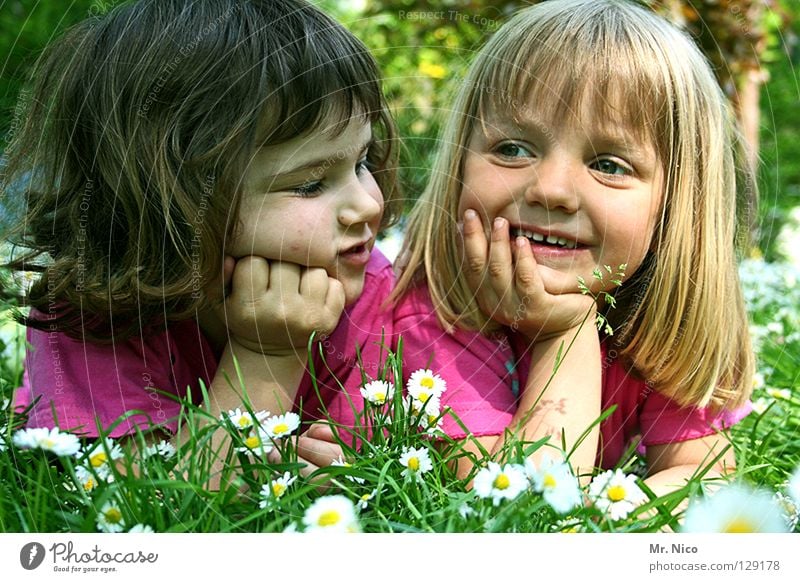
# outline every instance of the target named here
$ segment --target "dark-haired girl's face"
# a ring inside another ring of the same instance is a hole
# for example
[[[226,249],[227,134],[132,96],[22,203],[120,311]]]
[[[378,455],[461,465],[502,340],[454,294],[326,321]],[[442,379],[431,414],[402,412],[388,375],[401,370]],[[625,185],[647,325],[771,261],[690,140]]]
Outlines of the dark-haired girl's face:
[[[224,250],[235,258],[251,255],[325,269],[330,277],[337,279],[343,284],[347,303],[353,303],[362,293],[365,270],[379,227],[383,212],[383,196],[366,163],[366,156],[372,142],[371,125],[362,119],[353,119],[340,134],[322,133],[300,136],[282,144],[261,148],[254,156],[244,178],[245,192],[239,216],[239,228],[232,245]]]

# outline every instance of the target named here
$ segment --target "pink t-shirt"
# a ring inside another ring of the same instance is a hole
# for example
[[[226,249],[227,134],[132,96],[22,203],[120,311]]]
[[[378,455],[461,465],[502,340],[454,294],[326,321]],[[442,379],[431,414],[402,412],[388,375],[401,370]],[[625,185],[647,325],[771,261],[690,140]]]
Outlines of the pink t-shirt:
[[[15,404],[19,410],[39,398],[29,415],[28,427],[58,427],[87,436],[98,436],[98,428],[107,429],[129,410],[139,411],[113,427],[109,435],[116,437],[134,432],[136,426],[145,429],[154,424],[171,431],[176,430],[180,407],[176,399],[191,393],[193,403],[201,403],[200,379],[209,387],[216,372],[218,358],[195,320],[170,323],[167,328],[124,341],[103,345],[73,339],[62,333],[27,329],[27,338],[30,346],[26,354],[23,384],[15,393]],[[364,291],[358,301],[346,309],[336,329],[321,344],[327,355],[327,367],[317,355],[314,362],[323,399],[317,399],[307,371],[299,388],[295,405],[302,408],[305,420],[321,417],[320,407],[325,406],[348,419],[345,393],[338,388],[337,379],[357,396],[362,372],[354,366],[357,343],[364,346],[364,362],[372,362],[377,355],[382,326],[387,324],[387,334],[391,334],[391,313],[380,308],[393,285],[394,277],[389,262],[376,248],[366,268]]]
[[[512,333],[489,338],[477,332],[458,330],[449,335],[439,325],[426,285],[420,285],[410,290],[395,307],[395,333],[402,336],[404,344],[403,360],[405,372],[409,374],[418,368],[430,368],[448,383],[441,403],[451,408],[474,436],[499,435],[508,427],[517,408],[517,396],[526,383],[530,364],[530,354],[521,335]],[[642,446],[680,442],[712,434],[719,429],[733,425],[750,412],[750,404],[740,409],[713,414],[708,408],[682,407],[657,392],[645,382],[632,376],[603,342],[600,349],[603,360],[602,397],[602,411],[616,405],[614,412],[601,423],[597,465],[604,468],[614,468],[634,439],[640,436]],[[443,432],[454,438],[465,438],[465,431],[448,415],[444,415]]]

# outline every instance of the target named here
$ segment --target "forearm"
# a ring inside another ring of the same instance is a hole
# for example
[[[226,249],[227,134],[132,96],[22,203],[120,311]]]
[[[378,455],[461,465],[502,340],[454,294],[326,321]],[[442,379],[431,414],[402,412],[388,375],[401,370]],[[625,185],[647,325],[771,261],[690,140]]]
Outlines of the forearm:
[[[231,340],[225,348],[209,393],[210,411],[217,417],[221,413],[237,408],[242,408],[246,402],[256,412],[263,410],[276,414],[291,410],[305,368],[307,356],[299,351],[290,351],[281,355],[268,355],[252,351]],[[238,374],[233,359],[240,369]]]
[[[599,340],[593,325],[588,320],[577,332],[573,330],[536,343],[533,348],[531,368],[526,386],[520,399],[519,407],[509,427],[519,440],[534,441],[550,436],[550,443],[560,447],[563,433],[568,451],[573,448],[589,426],[599,417],[601,410],[601,362]],[[569,459],[577,474],[590,473],[595,461],[599,438],[599,427],[594,425]],[[530,458],[536,463],[548,453],[549,447],[542,447]],[[499,438],[493,452],[500,450],[504,443],[504,438]],[[561,359],[557,372],[553,374],[560,349]]]

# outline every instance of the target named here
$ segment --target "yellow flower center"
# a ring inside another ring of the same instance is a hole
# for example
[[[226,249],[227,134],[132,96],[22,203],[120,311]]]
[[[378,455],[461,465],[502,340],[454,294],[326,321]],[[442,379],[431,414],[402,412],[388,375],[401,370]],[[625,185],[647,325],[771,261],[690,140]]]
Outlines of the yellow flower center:
[[[243,416],[238,420],[238,424],[240,428],[245,428],[250,426],[251,424],[250,418],[245,416]]]
[[[273,429],[274,434],[279,435],[285,433],[289,431],[289,426],[285,423],[281,423],[274,426]]]
[[[428,424],[431,426],[433,426],[437,424],[438,415],[429,415],[428,418]]]
[[[408,469],[412,470],[413,471],[418,471],[420,466],[420,462],[418,457],[412,457],[408,460],[407,465]]]
[[[105,511],[104,515],[107,522],[115,524],[118,523],[122,520],[122,515],[118,508],[110,508]]]
[[[386,394],[381,392],[382,393],[377,393],[373,395],[374,400],[379,404],[381,404],[385,403],[386,398]]]
[[[430,395],[426,393],[420,393],[417,399],[421,402],[424,403],[428,400]]]
[[[279,482],[272,483],[272,493],[276,498],[282,496],[285,491],[286,491],[287,487],[283,484]]]
[[[365,502],[370,500],[372,496],[372,494],[366,493],[368,494],[364,494],[361,496],[361,500]]]
[[[256,435],[251,435],[251,436],[247,438],[244,442],[247,447],[251,449],[253,449],[257,447],[261,444],[261,442],[260,438]]]
[[[757,533],[756,529],[752,523],[742,518],[734,518],[726,524],[726,526],[722,529],[722,533]]]
[[[607,496],[611,501],[616,502],[623,500],[626,496],[626,492],[624,487],[619,485],[609,487],[607,491]]]
[[[425,388],[430,389],[434,388],[434,382],[433,378],[429,377],[425,377],[420,381],[420,385]]]
[[[90,476],[84,484],[83,487],[86,492],[92,491],[95,487],[96,485],[96,481],[91,477]]]
[[[545,475],[543,482],[543,486],[546,488],[551,489],[556,487],[557,486],[557,482],[555,478],[550,474],[549,473]]]
[[[329,510],[322,513],[319,517],[317,522],[319,526],[326,527],[335,525],[341,520],[341,516],[337,511],[333,510]]]
[[[510,486],[510,481],[507,475],[501,472],[496,478],[493,484],[494,488],[500,490],[504,490]]]
[[[42,446],[45,448],[53,448],[56,444],[56,443],[53,439],[47,438],[42,440]]]
[[[90,462],[93,467],[96,468],[103,466],[108,460],[107,456],[105,452],[98,452],[90,457]]]

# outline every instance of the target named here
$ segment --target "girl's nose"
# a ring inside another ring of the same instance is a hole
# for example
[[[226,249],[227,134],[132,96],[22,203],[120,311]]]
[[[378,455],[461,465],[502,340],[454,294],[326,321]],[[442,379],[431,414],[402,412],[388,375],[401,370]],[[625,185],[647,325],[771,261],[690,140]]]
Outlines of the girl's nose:
[[[338,221],[342,226],[347,227],[358,224],[371,222],[380,218],[383,208],[382,199],[379,188],[371,176],[361,179],[357,176],[345,185],[342,193],[342,202],[338,210]]]
[[[559,156],[554,155],[542,158],[533,170],[533,177],[525,192],[525,199],[528,204],[539,204],[551,211],[559,210],[569,214],[576,212],[579,206],[578,192],[575,186],[575,178],[579,170],[568,160],[563,159]]]

